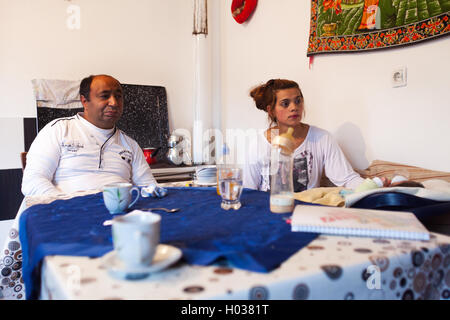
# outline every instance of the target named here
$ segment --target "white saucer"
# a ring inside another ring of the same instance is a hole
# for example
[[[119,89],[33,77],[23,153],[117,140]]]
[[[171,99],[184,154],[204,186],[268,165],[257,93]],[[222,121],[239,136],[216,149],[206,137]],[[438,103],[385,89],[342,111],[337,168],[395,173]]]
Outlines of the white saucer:
[[[201,182],[197,180],[194,180],[193,182],[195,185],[209,187],[218,185],[217,184],[217,182]]]
[[[180,259],[182,255],[181,250],[173,246],[163,244],[159,244],[156,251],[152,264],[150,266],[143,268],[135,268],[131,269],[126,267],[124,263],[118,257],[115,251],[113,250],[109,252],[102,257],[103,261],[102,265],[108,269],[110,275],[123,279],[130,280],[142,279],[153,273],[163,270]]]

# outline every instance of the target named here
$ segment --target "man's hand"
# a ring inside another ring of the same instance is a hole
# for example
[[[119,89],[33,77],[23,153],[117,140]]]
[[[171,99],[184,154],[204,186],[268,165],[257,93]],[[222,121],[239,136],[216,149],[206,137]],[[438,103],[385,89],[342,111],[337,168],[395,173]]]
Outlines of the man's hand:
[[[142,197],[147,197],[151,196],[152,197],[156,197],[161,198],[167,195],[167,189],[160,187],[156,185],[149,185],[148,187],[142,188],[141,193]]]

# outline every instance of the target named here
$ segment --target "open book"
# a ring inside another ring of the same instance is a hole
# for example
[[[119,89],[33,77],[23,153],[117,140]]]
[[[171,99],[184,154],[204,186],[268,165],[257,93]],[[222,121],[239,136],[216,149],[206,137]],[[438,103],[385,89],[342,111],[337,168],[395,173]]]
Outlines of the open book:
[[[413,213],[409,212],[373,210],[339,207],[316,206],[306,205],[297,205],[292,216],[291,223],[291,231],[311,232],[335,235],[401,239],[416,240],[430,240],[429,231],[423,226]]]

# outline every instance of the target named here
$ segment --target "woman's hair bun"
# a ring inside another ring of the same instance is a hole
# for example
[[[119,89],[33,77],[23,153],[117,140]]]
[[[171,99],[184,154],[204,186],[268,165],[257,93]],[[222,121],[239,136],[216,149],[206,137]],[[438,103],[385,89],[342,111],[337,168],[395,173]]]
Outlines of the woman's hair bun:
[[[250,95],[254,100],[257,108],[259,109],[267,112],[266,107],[267,109],[267,103],[266,105],[267,97],[267,91],[268,89],[265,83],[255,88],[250,91]]]

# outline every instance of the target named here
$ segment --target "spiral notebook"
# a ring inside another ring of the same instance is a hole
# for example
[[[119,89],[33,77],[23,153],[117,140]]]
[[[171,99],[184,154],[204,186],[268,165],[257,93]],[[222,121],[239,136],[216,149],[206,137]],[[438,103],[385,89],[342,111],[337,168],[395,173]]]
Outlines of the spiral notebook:
[[[416,240],[429,240],[430,236],[428,231],[416,217],[413,213],[401,211],[390,211],[336,207],[301,205],[297,205],[294,210],[291,221],[291,230],[294,231],[320,233],[334,235],[385,238]]]

